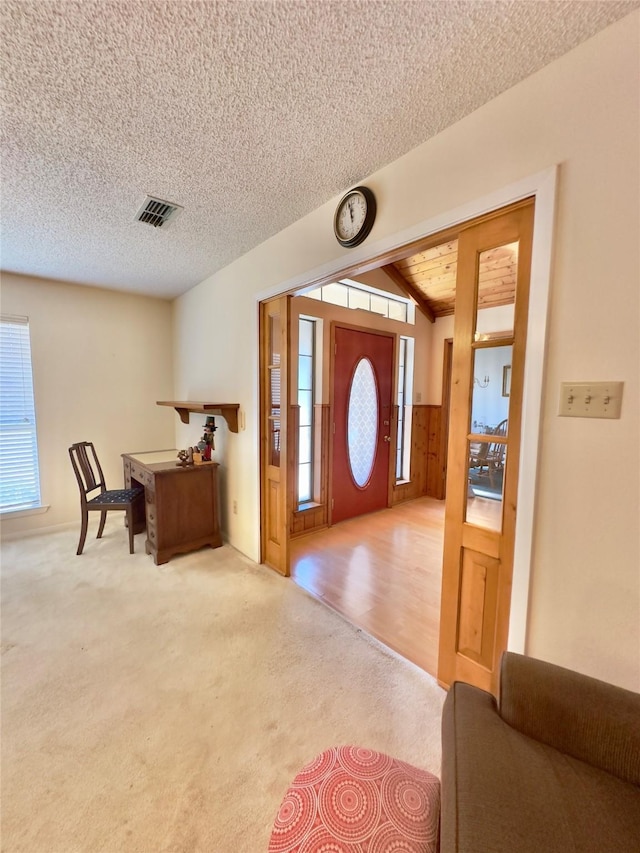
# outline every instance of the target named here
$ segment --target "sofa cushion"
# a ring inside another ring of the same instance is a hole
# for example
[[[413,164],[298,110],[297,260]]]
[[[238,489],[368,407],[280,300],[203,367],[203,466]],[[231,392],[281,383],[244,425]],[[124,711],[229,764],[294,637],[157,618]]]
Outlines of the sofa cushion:
[[[442,814],[441,853],[541,853],[618,853],[626,853],[637,848],[640,831],[640,788],[524,735],[500,719],[493,696],[469,685],[456,682],[446,698],[443,715]]]

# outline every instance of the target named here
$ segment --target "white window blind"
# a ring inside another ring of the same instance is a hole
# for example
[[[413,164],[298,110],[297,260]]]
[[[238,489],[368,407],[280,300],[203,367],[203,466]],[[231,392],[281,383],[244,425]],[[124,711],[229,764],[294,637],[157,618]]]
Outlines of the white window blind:
[[[36,426],[28,318],[2,315],[0,319],[0,512],[32,508],[41,505]]]

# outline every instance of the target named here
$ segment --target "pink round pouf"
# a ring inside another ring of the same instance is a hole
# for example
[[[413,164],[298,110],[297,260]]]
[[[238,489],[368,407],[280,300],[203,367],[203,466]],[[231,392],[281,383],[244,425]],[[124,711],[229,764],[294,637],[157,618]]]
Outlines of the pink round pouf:
[[[350,746],[341,746],[324,751],[298,773],[282,801],[270,838],[269,853],[437,853],[439,838],[440,784],[437,776],[374,750]]]

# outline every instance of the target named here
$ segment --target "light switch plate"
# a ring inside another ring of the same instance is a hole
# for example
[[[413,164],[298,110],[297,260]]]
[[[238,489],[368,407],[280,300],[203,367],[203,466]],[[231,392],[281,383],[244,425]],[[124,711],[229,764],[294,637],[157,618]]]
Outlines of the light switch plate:
[[[620,418],[623,382],[561,382],[559,416],[593,418]]]

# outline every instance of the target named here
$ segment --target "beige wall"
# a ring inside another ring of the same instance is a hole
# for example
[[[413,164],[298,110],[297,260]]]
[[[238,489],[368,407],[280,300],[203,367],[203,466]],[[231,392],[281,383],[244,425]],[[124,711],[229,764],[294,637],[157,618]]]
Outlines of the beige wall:
[[[427,374],[426,380],[427,394],[425,402],[432,405],[440,405],[442,400],[444,341],[454,337],[454,315],[437,318],[432,326],[426,364]],[[485,309],[478,311],[477,331],[492,332],[501,331],[513,328],[513,305]]]
[[[373,270],[358,274],[350,277],[354,280],[365,284],[388,292],[405,296],[406,294],[400,290],[400,289],[384,271],[380,269],[373,269]]]
[[[560,164],[554,270],[551,285],[548,353],[542,407],[542,427],[527,652],[630,687],[640,688],[640,583],[638,543],[638,459],[639,126],[639,12],[635,12],[431,140],[364,180],[376,193],[379,215],[369,239],[356,253],[366,248],[373,257],[378,242],[437,217],[446,223],[446,213],[555,164]],[[231,543],[254,559],[259,556],[259,491],[257,390],[257,293],[275,292],[280,283],[302,283],[343,257],[347,265],[356,255],[337,247],[331,223],[337,197],[179,298],[176,308],[176,394],[180,397],[216,395],[240,403],[246,414],[246,431],[223,437],[226,506],[237,499],[239,512],[228,520]],[[622,419],[614,421],[563,419],[557,417],[558,385],[563,380],[608,379],[625,381]]]
[[[78,489],[67,451],[75,441],[92,440],[97,448],[109,488],[122,486],[121,452],[174,447],[175,412],[154,405],[157,399],[173,399],[171,304],[165,301],[3,273],[1,287],[1,313],[29,316],[38,438],[42,499],[50,508],[44,514],[2,518],[2,535],[21,533],[79,521]],[[96,534],[92,526],[88,536]]]

